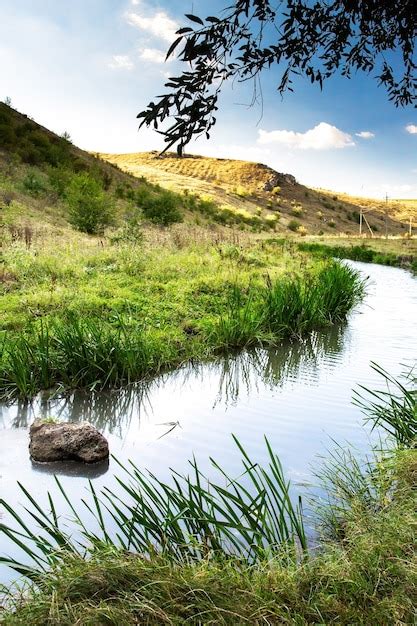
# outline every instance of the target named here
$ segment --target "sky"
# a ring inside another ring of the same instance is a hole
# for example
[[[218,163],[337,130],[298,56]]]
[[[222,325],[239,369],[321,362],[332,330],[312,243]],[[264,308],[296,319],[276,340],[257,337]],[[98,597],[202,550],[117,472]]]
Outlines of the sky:
[[[176,75],[183,69],[178,61],[164,62],[165,53],[180,27],[189,24],[183,14],[215,15],[230,4],[230,0],[173,0],[0,0],[0,99],[11,98],[14,107],[59,134],[68,131],[74,143],[84,149],[101,152],[133,152],[162,149],[163,141],[154,131],[143,129],[139,132],[136,116],[151,100],[164,91],[164,83],[168,76]],[[337,77],[325,83],[323,91],[304,80],[297,81],[295,93],[287,93],[282,100],[277,91],[279,72],[274,69],[262,75],[263,107],[251,105],[252,85],[229,85],[221,97],[217,123],[209,141],[201,138],[188,146],[187,152],[225,158],[236,158],[264,163],[281,172],[290,173],[305,185],[372,197],[417,198],[417,110],[413,108],[396,108],[388,99],[386,92],[368,77],[360,74],[349,80]]]

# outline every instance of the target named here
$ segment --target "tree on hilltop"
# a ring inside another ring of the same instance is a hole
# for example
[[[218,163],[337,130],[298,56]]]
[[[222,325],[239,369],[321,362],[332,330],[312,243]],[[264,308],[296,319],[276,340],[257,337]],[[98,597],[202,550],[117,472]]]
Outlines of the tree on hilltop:
[[[175,144],[180,155],[192,138],[205,133],[207,137],[216,122],[219,95],[225,82],[232,80],[244,82],[252,79],[256,81],[264,70],[276,65],[282,70],[277,89],[280,94],[293,90],[294,76],[303,76],[322,87],[325,80],[337,73],[347,78],[359,70],[374,77],[387,91],[389,99],[397,106],[417,105],[417,67],[415,57],[415,46],[417,35],[417,13],[415,0],[330,0],[326,1],[284,0],[277,5],[276,0],[236,0],[219,15],[203,18],[190,14],[186,15],[191,25],[178,30],[178,37],[169,48],[167,58],[176,53],[178,59],[187,64],[187,68],[178,76],[170,78],[164,86],[169,90],[139,114],[140,125],[152,126],[158,130],[161,123],[168,119],[174,120],[167,129],[159,130],[164,137],[167,150]]]

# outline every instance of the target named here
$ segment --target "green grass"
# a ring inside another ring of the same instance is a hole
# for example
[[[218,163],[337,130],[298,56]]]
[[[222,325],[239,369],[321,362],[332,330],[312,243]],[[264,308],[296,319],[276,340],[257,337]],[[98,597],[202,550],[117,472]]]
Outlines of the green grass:
[[[280,246],[261,244],[244,250],[236,248],[234,255],[223,250],[220,256],[213,246],[191,245],[170,251],[166,245],[144,250],[136,246],[115,246],[99,252],[78,251],[78,257],[67,248],[53,254],[49,249],[39,252],[12,245],[6,252],[6,269],[17,281],[2,297],[5,330],[0,348],[0,393],[4,396],[31,397],[40,390],[58,386],[69,388],[86,387],[97,389],[120,386],[193,358],[207,358],[226,350],[264,344],[277,344],[285,338],[298,338],[315,329],[342,322],[352,308],[363,297],[364,285],[356,272],[333,261],[311,262],[301,255],[292,255]]]
[[[3,613],[2,618],[5,625],[57,626],[109,624],[229,624],[324,624],[337,623],[345,625],[394,624],[412,624],[415,620],[417,579],[416,544],[417,469],[415,453],[404,449],[390,459],[389,463],[378,468],[384,474],[386,487],[383,505],[376,511],[356,502],[345,512],[343,541],[326,541],[319,552],[300,562],[271,558],[249,566],[234,558],[217,559],[208,554],[197,561],[175,562],[167,555],[137,556],[126,550],[108,546],[98,546],[85,557],[70,552],[60,551],[56,564],[22,592],[13,589],[4,596],[10,610]]]
[[[382,390],[370,390],[362,386],[355,392],[354,402],[364,411],[367,421],[372,423],[372,428],[378,427],[384,429],[395,441],[398,446],[411,447],[417,440],[417,410],[416,389],[411,386],[417,382],[417,372],[412,368],[405,376],[405,381],[399,381],[377,365],[373,364],[373,369],[383,377],[386,387]]]
[[[379,250],[371,244],[349,245],[338,244],[338,245],[324,243],[304,242],[297,245],[301,251],[308,252],[323,258],[343,258],[370,263],[374,263],[396,267],[405,267],[410,269],[417,274],[417,258],[414,254],[410,254],[406,251],[401,253],[388,250]],[[399,247],[391,244],[392,248]],[[390,241],[387,246],[390,247]]]
[[[74,524],[80,535],[76,540],[62,526],[55,502],[49,497],[50,511],[41,508],[28,490],[19,485],[27,502],[25,509],[29,516],[12,509],[5,501],[0,499],[0,504],[13,520],[12,526],[0,525],[0,530],[22,550],[23,561],[1,557],[0,562],[35,581],[39,579],[40,572],[45,572],[62,558],[62,551],[84,556],[92,548],[114,547],[152,557],[158,555],[165,556],[173,562],[188,563],[209,557],[226,561],[231,558],[248,566],[272,556],[295,560],[308,547],[302,515],[301,500],[294,504],[291,498],[290,484],[286,480],[279,460],[266,440],[269,463],[265,468],[250,459],[238,440],[233,438],[242,456],[242,471],[238,477],[229,477],[218,462],[210,459],[218,477],[207,480],[194,459],[190,463],[190,473],[182,476],[173,471],[169,483],[161,481],[154,475],[143,472],[132,463],[122,468],[123,472],[116,478],[118,486],[117,493],[106,488],[98,495],[90,482],[90,496],[83,502],[99,529],[96,533],[88,529],[89,524],[77,503],[70,502],[61,483],[57,480],[58,488],[73,514]],[[41,528],[35,530],[32,522]]]

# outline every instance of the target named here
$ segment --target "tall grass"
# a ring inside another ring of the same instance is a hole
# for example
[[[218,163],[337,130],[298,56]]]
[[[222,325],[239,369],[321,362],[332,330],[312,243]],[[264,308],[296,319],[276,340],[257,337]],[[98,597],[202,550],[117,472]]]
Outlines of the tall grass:
[[[84,319],[80,316],[73,314],[64,319],[36,325],[20,336],[3,340],[1,351],[1,360],[0,387],[3,397],[16,395],[24,397],[34,396],[40,389],[48,389],[57,385],[70,388],[85,387],[92,389],[100,389],[128,384],[133,380],[138,380],[150,371],[157,372],[164,359],[170,358],[168,345],[159,341],[150,333],[146,333],[138,327],[128,326],[123,317],[118,317],[116,323],[110,324],[98,318]]]
[[[379,374],[385,382],[386,388],[382,390],[371,390],[361,385],[360,390],[354,392],[354,403],[363,410],[367,421],[372,423],[372,428],[380,427],[386,431],[394,440],[398,446],[410,447],[417,442],[417,379],[414,371],[410,369],[403,382],[395,378],[374,362],[371,367]]]
[[[303,523],[301,498],[295,505],[291,499],[290,484],[285,479],[280,461],[266,439],[269,462],[265,468],[252,461],[238,440],[233,438],[242,456],[242,474],[236,478],[230,477],[214,459],[210,460],[217,473],[217,480],[208,480],[199,468],[195,459],[190,461],[191,471],[189,475],[180,475],[173,470],[170,483],[163,482],[151,473],[145,473],[132,463],[123,469],[123,476],[117,478],[117,493],[105,487],[99,495],[90,481],[89,501],[82,500],[84,510],[70,501],[60,482],[56,479],[61,494],[72,512],[77,534],[63,529],[57,511],[57,505],[48,493],[49,509],[44,509],[37,503],[35,495],[18,483],[27,502],[23,512],[16,511],[0,498],[0,504],[12,518],[12,525],[0,524],[0,531],[23,552],[24,559],[1,557],[0,562],[33,579],[70,553],[83,555],[89,550],[105,545],[150,556],[165,555],[174,562],[198,561],[207,557],[224,559],[232,556],[249,564],[280,554],[288,558],[296,559],[300,552],[307,550],[307,541]],[[94,524],[84,521],[88,512],[93,515]],[[89,529],[91,525],[99,527],[97,533]]]
[[[275,344],[285,338],[298,338],[312,330],[344,321],[352,307],[360,301],[364,293],[364,283],[355,270],[334,262],[329,262],[318,270],[299,276],[270,280],[252,285],[246,290],[237,285],[227,291],[223,305],[218,304],[214,315],[200,321],[200,327],[195,335],[171,336],[169,327],[161,329],[145,329],[139,320],[133,320],[120,315],[110,322],[99,316],[88,318],[73,314],[44,323],[35,323],[26,332],[5,336],[0,348],[0,396],[7,397],[15,396],[30,397],[40,391],[57,385],[68,388],[86,387],[96,389],[121,386],[177,364],[189,358],[203,358],[222,351],[267,343]]]
[[[264,286],[249,289],[247,294],[235,287],[229,299],[227,310],[211,328],[211,338],[217,345],[229,347],[242,347],[264,342],[275,343],[285,338],[298,338],[316,329],[343,322],[352,308],[362,300],[365,292],[365,284],[356,270],[335,262],[330,262],[315,272],[306,275],[284,278],[273,281],[268,277]]]

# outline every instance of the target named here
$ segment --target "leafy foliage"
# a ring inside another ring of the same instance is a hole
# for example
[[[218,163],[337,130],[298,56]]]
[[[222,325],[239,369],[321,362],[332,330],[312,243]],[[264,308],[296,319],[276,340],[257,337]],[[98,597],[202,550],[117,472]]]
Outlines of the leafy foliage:
[[[151,222],[165,226],[175,223],[181,222],[183,218],[180,208],[181,204],[181,196],[168,190],[161,189],[158,194],[152,193],[144,186],[138,190],[136,198],[137,205],[141,208],[144,216]]]
[[[89,234],[96,234],[102,231],[104,227],[110,224],[113,218],[114,206],[112,200],[105,192],[99,182],[87,173],[80,173],[73,177],[66,191],[66,197],[70,213],[70,222],[78,229]]]
[[[416,66],[414,58],[416,27],[415,0],[400,0],[353,2],[338,0],[311,3],[307,0],[287,0],[277,5],[270,0],[236,0],[226,8],[221,17],[209,16],[203,19],[195,15],[185,15],[192,24],[179,30],[177,38],[167,52],[167,58],[179,48],[178,58],[188,65],[181,75],[169,78],[165,85],[169,90],[138,115],[142,124],[156,128],[169,117],[175,120],[169,128],[161,132],[165,137],[167,149],[176,143],[179,155],[194,136],[205,134],[209,137],[210,130],[215,124],[218,98],[224,82],[231,80],[245,81],[257,78],[262,71],[276,64],[282,71],[278,91],[282,94],[293,89],[293,77],[301,75],[322,87],[324,81],[336,73],[348,78],[359,70],[372,75],[386,88],[389,98],[398,106],[416,104]]]

